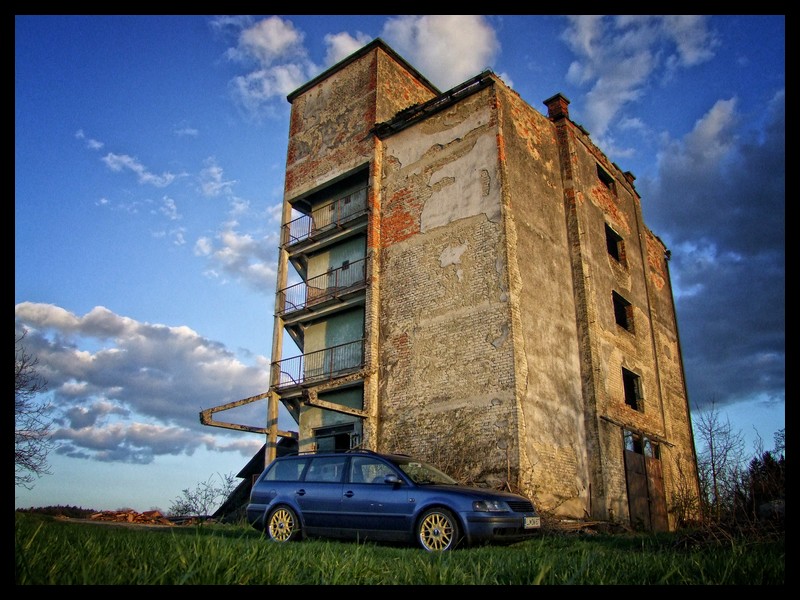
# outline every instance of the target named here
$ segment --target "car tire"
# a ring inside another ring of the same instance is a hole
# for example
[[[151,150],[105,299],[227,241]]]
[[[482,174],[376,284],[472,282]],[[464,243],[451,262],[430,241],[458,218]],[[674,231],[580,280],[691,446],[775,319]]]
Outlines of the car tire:
[[[270,539],[275,542],[284,543],[298,540],[301,534],[300,523],[297,514],[289,506],[279,506],[274,508],[269,512],[266,523],[266,531]]]
[[[422,549],[431,552],[438,552],[451,550],[457,546],[460,540],[460,530],[458,522],[452,512],[443,508],[433,508],[427,510],[421,515],[416,528],[416,534],[417,542]]]

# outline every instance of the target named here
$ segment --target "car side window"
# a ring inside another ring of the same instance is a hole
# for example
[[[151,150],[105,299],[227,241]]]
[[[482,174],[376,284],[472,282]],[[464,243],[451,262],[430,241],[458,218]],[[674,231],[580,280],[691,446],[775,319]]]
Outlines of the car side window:
[[[309,459],[289,459],[287,460],[276,461],[274,465],[269,470],[265,475],[263,479],[269,481],[299,481],[304,468]]]
[[[333,457],[320,457],[312,458],[307,472],[304,481],[309,482],[338,482],[342,481],[346,460],[346,456],[337,456]]]
[[[355,483],[383,483],[386,475],[396,473],[391,468],[383,462],[370,457],[354,457],[351,459],[350,478],[350,482]]]

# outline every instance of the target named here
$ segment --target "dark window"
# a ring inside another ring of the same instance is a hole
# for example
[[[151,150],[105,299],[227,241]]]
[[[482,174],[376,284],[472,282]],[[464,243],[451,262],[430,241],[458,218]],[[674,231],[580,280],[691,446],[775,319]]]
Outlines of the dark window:
[[[345,451],[354,447],[357,443],[353,424],[344,424],[346,425],[332,426],[319,428],[314,431],[314,437],[317,452],[328,452]]]
[[[616,261],[622,264],[625,264],[625,252],[624,243],[622,237],[618,234],[606,224],[605,227],[605,232],[608,254]]]
[[[658,443],[644,436],[629,430],[625,429],[623,433],[624,437],[625,450],[646,456],[651,458],[660,459],[660,447]]]
[[[354,457],[351,459],[350,481],[354,483],[383,483],[385,476],[389,474],[396,474],[391,468],[383,462],[373,458],[367,457]]]
[[[346,458],[345,456],[337,456],[335,457],[319,457],[313,458],[304,479],[307,482],[338,482],[342,480]]]
[[[599,179],[610,191],[616,195],[616,187],[614,178],[602,167],[597,163],[597,175]]]
[[[632,333],[634,332],[633,309],[631,304],[616,292],[612,292],[612,296],[615,318],[617,324]]]
[[[624,368],[622,370],[624,392],[625,396],[625,404],[638,411],[643,412],[644,409],[641,390],[641,384],[640,377],[634,373]]]
[[[309,460],[308,459],[289,459],[275,462],[271,469],[265,475],[264,479],[271,481],[299,481],[304,468]]]

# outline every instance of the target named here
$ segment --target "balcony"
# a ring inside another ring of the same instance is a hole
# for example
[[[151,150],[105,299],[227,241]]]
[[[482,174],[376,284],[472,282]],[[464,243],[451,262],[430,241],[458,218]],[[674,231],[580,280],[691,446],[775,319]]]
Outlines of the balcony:
[[[294,220],[282,226],[281,247],[289,247],[305,241],[314,241],[326,235],[363,215],[367,213],[367,186],[359,189]]]
[[[364,357],[365,339],[338,345],[272,363],[272,382],[279,390],[298,386],[322,383],[359,370],[364,367]]]
[[[322,305],[328,301],[334,299],[363,288],[366,281],[366,258],[362,258],[312,278],[307,281],[287,287],[278,292],[278,314],[282,316]]]

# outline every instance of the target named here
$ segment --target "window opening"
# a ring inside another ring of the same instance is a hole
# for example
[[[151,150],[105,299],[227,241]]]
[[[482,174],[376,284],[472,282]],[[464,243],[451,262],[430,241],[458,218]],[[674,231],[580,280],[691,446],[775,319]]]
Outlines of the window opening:
[[[335,452],[346,451],[358,444],[358,437],[355,433],[353,424],[343,425],[319,428],[314,431],[314,440],[316,444],[316,448],[318,452]]]
[[[625,450],[660,460],[660,444],[645,436],[639,434],[627,429],[623,430]]]
[[[641,384],[640,377],[634,373],[624,368],[622,370],[624,392],[625,396],[625,404],[638,411],[643,412],[644,406],[641,391]]]
[[[614,179],[604,168],[598,164],[596,165],[597,171],[597,175],[599,179],[610,191],[616,195],[616,183]]]
[[[634,332],[633,309],[631,303],[617,293],[612,291],[612,298],[616,323],[621,327],[632,333]]]
[[[618,234],[606,224],[605,227],[605,234],[608,254],[616,261],[624,265],[626,262],[624,242],[621,236]]]

